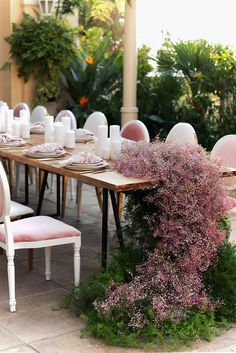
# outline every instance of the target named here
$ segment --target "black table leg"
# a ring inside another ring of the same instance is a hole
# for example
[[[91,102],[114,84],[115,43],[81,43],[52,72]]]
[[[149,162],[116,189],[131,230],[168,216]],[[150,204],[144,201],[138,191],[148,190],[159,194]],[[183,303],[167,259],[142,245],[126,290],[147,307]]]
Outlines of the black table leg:
[[[60,175],[58,174],[56,175],[57,181],[57,197],[56,195],[57,201],[57,210],[56,215],[59,216],[60,216],[60,193],[61,195],[60,190]]]
[[[114,191],[110,190],[110,196],[112,204],[113,212],[116,225],[118,241],[121,248],[124,248],[124,242],[122,234],[122,230],[119,217],[119,210],[117,205],[117,201],[116,200]]]
[[[25,205],[28,205],[29,201],[29,180],[28,182],[29,174],[29,165],[25,164]]]
[[[36,215],[40,215],[42,206],[43,199],[46,186],[47,183],[48,171],[44,171],[44,174],[41,187],[40,189],[39,196],[38,206],[37,208]]]
[[[103,268],[105,268],[107,264],[107,242],[108,224],[108,191],[107,189],[103,189],[102,211],[102,248],[101,263]]]

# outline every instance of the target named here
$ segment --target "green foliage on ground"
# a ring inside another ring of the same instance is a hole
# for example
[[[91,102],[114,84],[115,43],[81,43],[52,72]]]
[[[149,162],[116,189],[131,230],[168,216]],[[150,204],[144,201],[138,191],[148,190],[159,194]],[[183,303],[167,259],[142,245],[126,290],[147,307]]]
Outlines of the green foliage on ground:
[[[234,316],[229,314],[232,309],[232,303],[236,302],[235,291],[236,293],[235,284],[236,268],[235,264],[236,258],[236,248],[226,241],[219,252],[219,258],[216,266],[208,271],[206,279],[213,296],[222,300],[222,304],[214,311],[204,312],[206,311],[193,310],[189,311],[185,320],[173,322],[165,321],[160,325],[154,323],[136,331],[128,327],[125,320],[126,314],[124,311],[115,309],[116,313],[109,319],[99,316],[93,305],[95,300],[99,300],[104,298],[106,285],[112,281],[122,283],[126,281],[129,275],[143,259],[133,246],[126,247],[125,251],[115,250],[113,260],[107,269],[98,272],[68,294],[64,301],[64,306],[68,308],[81,317],[85,321],[86,325],[82,331],[84,335],[91,334],[98,338],[104,339],[108,344],[115,345],[139,348],[152,348],[168,350],[173,350],[180,349],[186,346],[190,346],[193,341],[199,338],[210,341],[213,335],[218,334],[220,329],[227,326],[227,322],[235,320],[235,310]],[[143,302],[143,308],[151,318],[153,314]],[[226,271],[231,268],[231,275]],[[229,294],[233,288],[234,295]],[[225,270],[221,273],[222,265]]]
[[[218,260],[214,266],[210,268],[205,277],[205,282],[207,286],[212,297],[216,300],[220,300],[221,304],[216,308],[215,313],[217,320],[226,320],[230,322],[236,322],[236,245],[232,245],[229,241],[225,241],[221,248],[219,250],[218,256]]]

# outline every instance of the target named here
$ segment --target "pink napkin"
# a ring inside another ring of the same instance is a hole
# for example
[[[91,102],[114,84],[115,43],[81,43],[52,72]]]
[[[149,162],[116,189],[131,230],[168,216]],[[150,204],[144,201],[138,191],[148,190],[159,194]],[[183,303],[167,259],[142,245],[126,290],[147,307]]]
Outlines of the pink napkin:
[[[0,143],[16,142],[21,142],[25,141],[21,138],[14,136],[11,135],[6,133],[7,134],[1,134],[0,137]]]
[[[77,154],[72,156],[71,158],[66,161],[66,165],[77,164],[99,164],[103,162],[103,159],[95,155],[88,152],[81,152]]]
[[[28,149],[26,152],[31,154],[44,153],[52,153],[50,152],[60,153],[64,151],[63,147],[60,144],[56,143],[45,143],[43,144],[34,146]]]
[[[125,149],[130,147],[136,144],[137,142],[133,140],[128,139],[121,137],[121,148],[123,152]]]

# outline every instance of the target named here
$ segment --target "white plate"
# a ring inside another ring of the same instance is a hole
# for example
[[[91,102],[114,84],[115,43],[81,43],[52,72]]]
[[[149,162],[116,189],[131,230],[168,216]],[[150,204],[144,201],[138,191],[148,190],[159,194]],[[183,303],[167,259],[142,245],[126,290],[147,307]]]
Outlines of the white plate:
[[[108,163],[104,162],[97,164],[91,164],[87,163],[81,164],[75,164],[65,165],[63,166],[67,169],[78,171],[82,171],[86,172],[87,171],[103,169],[108,167],[109,165]]]
[[[36,153],[32,153],[25,151],[25,155],[29,157],[38,159],[43,158],[58,158],[64,155],[65,155],[66,152],[64,151],[60,151],[60,153],[52,152],[46,152]]]
[[[83,143],[87,142],[94,141],[94,136],[86,136],[82,137],[78,137],[74,140],[78,143]]]
[[[22,146],[26,144],[26,141],[24,140],[22,141],[15,141],[0,143],[0,148],[3,147],[9,147],[7,146],[12,147],[10,146],[17,147]]]

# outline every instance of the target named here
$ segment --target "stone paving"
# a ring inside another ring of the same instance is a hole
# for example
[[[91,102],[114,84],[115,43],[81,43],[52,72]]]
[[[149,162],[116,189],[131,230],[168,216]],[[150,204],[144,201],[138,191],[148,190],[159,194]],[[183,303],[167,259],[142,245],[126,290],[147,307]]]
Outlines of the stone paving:
[[[17,251],[15,256],[16,272],[16,287],[17,313],[10,313],[8,307],[8,292],[6,270],[6,260],[4,255],[0,255],[0,352],[13,353],[112,353],[137,353],[143,351],[118,347],[111,347],[91,337],[81,338],[80,331],[83,326],[83,321],[68,311],[61,308],[60,302],[71,287],[73,279],[73,252],[71,246],[67,245],[53,249],[52,258],[52,280],[46,282],[44,278],[44,257],[43,250],[35,250],[34,255],[34,271],[28,272],[27,251]],[[81,273],[82,279],[89,275],[96,268],[100,265],[101,214],[98,207],[94,189],[84,184],[83,190],[82,212],[80,221],[76,221],[76,205],[75,200],[69,200],[64,221],[77,227],[82,231],[81,266]],[[216,337],[210,342],[199,341],[194,343],[187,351],[198,352],[229,352],[236,351],[236,326],[224,332],[221,336]],[[48,191],[43,206],[43,214],[52,213],[55,208],[54,200],[55,196]],[[111,244],[114,231],[114,224],[111,214],[109,220],[109,240]],[[35,201],[34,186],[30,186],[31,191],[30,198],[30,205],[35,207]],[[159,352],[158,347],[154,352]],[[21,193],[19,199],[23,198]]]

